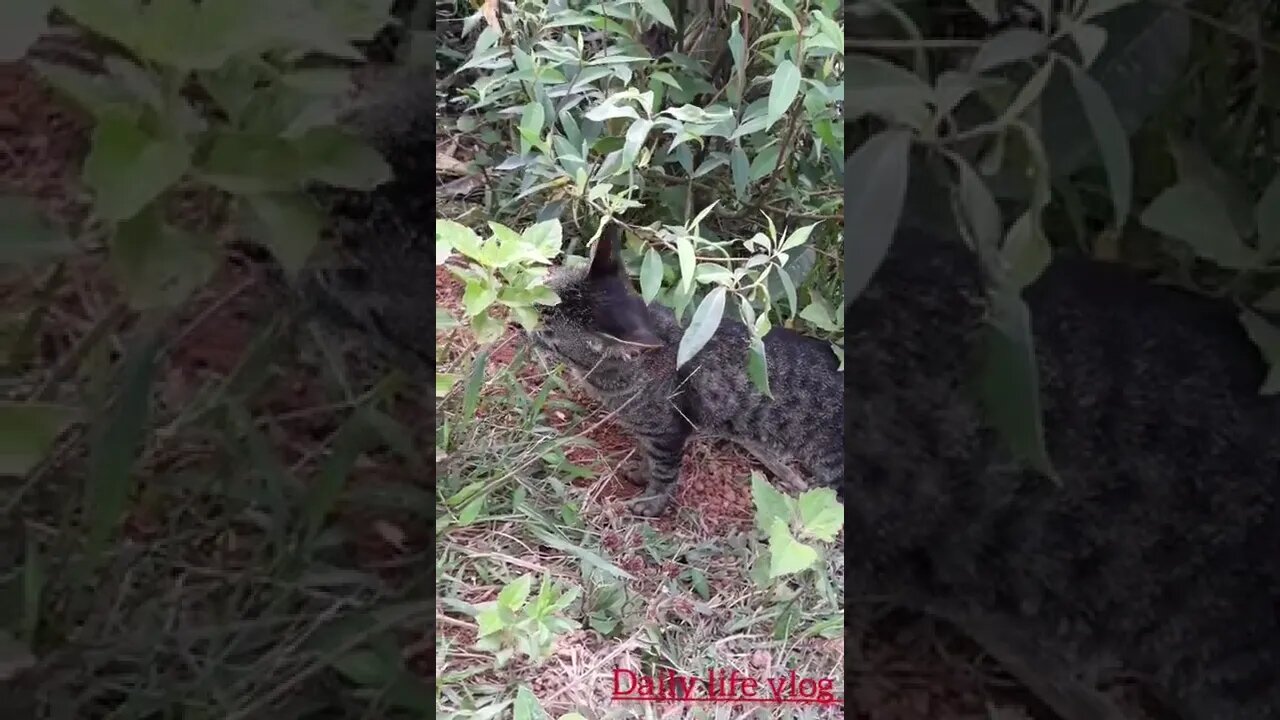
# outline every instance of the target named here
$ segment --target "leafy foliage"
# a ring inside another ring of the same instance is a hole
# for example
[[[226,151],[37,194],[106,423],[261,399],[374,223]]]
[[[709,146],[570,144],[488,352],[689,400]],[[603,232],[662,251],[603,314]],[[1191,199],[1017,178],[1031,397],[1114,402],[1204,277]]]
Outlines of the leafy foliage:
[[[682,364],[704,344],[727,315],[745,323],[755,335],[748,361],[756,384],[767,391],[763,337],[774,325],[795,325],[832,339],[839,353],[842,329],[836,322],[809,322],[810,317],[831,319],[827,298],[840,297],[839,239],[843,133],[838,131],[838,106],[843,94],[843,32],[834,2],[798,4],[791,0],[728,9],[732,16],[704,17],[697,35],[674,19],[663,2],[630,3],[617,7],[575,0],[549,11],[539,2],[515,2],[498,22],[472,16],[469,29],[478,29],[472,51],[458,71],[473,80],[461,90],[467,112],[458,125],[496,140],[474,162],[495,172],[496,196],[490,211],[500,216],[566,218],[569,254],[579,249],[582,236],[598,237],[603,224],[585,218],[623,223],[644,299],[668,304],[689,326],[677,356]],[[642,41],[660,27],[687,29],[668,52],[649,48]],[[818,309],[798,304],[808,294]],[[705,38],[723,38],[719,46]]]
[[[752,496],[756,511],[755,520],[757,528],[766,535],[769,549],[767,584],[778,578],[811,569],[819,559],[819,553],[811,546],[799,541],[795,536],[832,544],[843,525],[844,511],[833,490],[826,488],[809,489],[796,498],[789,497],[773,487],[757,472],[753,472],[751,479]]]
[[[464,309],[478,340],[483,343],[493,342],[502,331],[502,323],[487,311],[496,304],[501,306],[526,328],[533,329],[539,320],[534,305],[555,305],[560,301],[545,282],[547,267],[558,253],[561,245],[562,232],[559,220],[554,219],[537,223],[520,234],[499,223],[489,222],[493,234],[483,241],[469,228],[449,220],[436,220],[436,264],[445,264],[455,250],[471,262],[465,267],[449,266],[450,270],[465,283]]]
[[[316,182],[352,189],[370,189],[389,177],[389,167],[377,153],[337,124],[338,102],[351,88],[347,70],[334,63],[364,58],[353,43],[367,40],[390,22],[390,0],[288,1],[261,6],[241,0],[215,0],[204,3],[58,0],[51,5],[89,35],[112,41],[119,52],[104,57],[102,73],[90,73],[69,64],[32,60],[44,79],[96,120],[81,177],[93,196],[93,213],[108,226],[108,243],[118,280],[137,309],[175,307],[206,283],[219,260],[220,248],[216,238],[184,228],[168,211],[174,193],[199,188],[229,196],[231,214],[253,229],[252,237],[271,251],[290,274],[304,265],[320,237],[321,216],[303,189]],[[20,42],[12,37],[6,42],[26,50],[46,26],[26,17],[33,4],[18,3],[4,13],[18,13],[7,32],[25,31]]]
[[[892,8],[882,3],[854,4],[860,21],[848,61],[858,68],[848,80],[846,102],[855,138],[846,170],[851,222],[868,231],[845,237],[846,303],[854,300],[876,268],[901,220],[965,241],[987,268],[991,320],[982,367],[975,368],[992,419],[1021,461],[1052,476],[1052,462],[1045,451],[1030,319],[1020,294],[1050,263],[1056,248],[1135,263],[1174,284],[1265,305],[1273,273],[1276,202],[1280,195],[1273,116],[1277,98],[1265,68],[1275,63],[1278,15],[1273,8],[1223,0],[1212,13],[1149,0],[1008,3],[974,0]],[[1251,337],[1262,338],[1262,316],[1249,315]]]
[[[566,591],[555,589],[547,576],[543,577],[538,593],[530,602],[532,576],[525,575],[506,585],[495,600],[477,606],[475,615],[478,625],[477,649],[494,652],[499,667],[504,666],[515,653],[519,652],[531,661],[540,662],[547,658],[557,637],[578,626],[575,622],[564,617],[562,612],[578,598],[579,592],[575,587]]]

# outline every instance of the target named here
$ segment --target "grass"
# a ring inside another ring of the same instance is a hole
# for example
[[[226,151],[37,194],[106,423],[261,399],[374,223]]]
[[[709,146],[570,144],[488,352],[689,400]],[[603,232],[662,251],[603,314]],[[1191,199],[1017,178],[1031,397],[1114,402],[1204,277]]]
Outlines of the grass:
[[[12,570],[0,575],[9,644],[0,666],[9,681],[5,706],[21,717],[201,718],[320,717],[421,717],[435,705],[423,672],[430,647],[424,641],[431,614],[425,533],[409,532],[430,522],[424,466],[391,455],[384,446],[403,426],[383,412],[393,405],[387,384],[359,398],[344,398],[338,378],[299,358],[317,353],[283,322],[270,320],[268,296],[227,298],[215,289],[179,320],[159,323],[132,322],[101,336],[80,372],[55,386],[57,401],[84,404],[93,411],[64,437],[52,460],[6,493],[0,536]],[[52,370],[35,362],[8,386],[13,397],[45,381]],[[40,330],[44,338],[61,334],[51,321]],[[75,288],[63,288],[59,300],[79,299]],[[229,358],[222,344],[239,348]]]

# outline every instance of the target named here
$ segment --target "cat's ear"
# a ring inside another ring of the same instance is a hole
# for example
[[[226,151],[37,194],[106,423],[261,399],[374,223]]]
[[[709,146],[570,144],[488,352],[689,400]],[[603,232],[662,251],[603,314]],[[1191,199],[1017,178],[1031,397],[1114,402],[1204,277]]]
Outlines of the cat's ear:
[[[608,223],[598,243],[591,261],[589,272],[590,277],[598,278],[621,275],[623,271],[621,260],[621,234],[620,227],[615,223]]]

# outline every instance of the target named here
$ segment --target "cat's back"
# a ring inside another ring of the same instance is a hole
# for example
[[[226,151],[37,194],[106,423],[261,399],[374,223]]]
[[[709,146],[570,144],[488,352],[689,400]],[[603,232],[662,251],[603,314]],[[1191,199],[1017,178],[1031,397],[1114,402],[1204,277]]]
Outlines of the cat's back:
[[[780,458],[798,459],[812,474],[813,483],[835,486],[843,475],[842,435],[843,419],[843,387],[838,359],[829,343],[783,328],[772,328],[764,339],[769,394],[762,393],[752,378],[749,330],[741,323],[726,316],[705,346],[676,373],[683,410],[701,433],[753,444]],[[669,343],[668,360],[672,365],[684,330],[666,308],[655,309],[655,320],[659,331]]]
[[[974,369],[968,361],[984,316],[968,302],[980,291],[967,249],[924,242],[917,236],[892,255],[848,317],[851,368],[865,360],[871,371],[871,398],[851,397],[850,403],[891,411],[862,420],[863,433],[850,435],[852,470],[861,496],[850,505],[892,539],[877,568],[894,581],[955,610],[990,618],[1051,652],[1120,660],[1127,670],[1150,674],[1192,718],[1280,718],[1280,554],[1280,402],[1258,392],[1267,370],[1230,304],[1151,283],[1125,268],[1062,256],[1023,294],[1031,313],[1047,451],[1062,484],[1008,468],[991,431],[974,429],[975,405],[962,392]],[[876,467],[901,469],[878,484]],[[893,437],[876,435],[882,427],[900,428]],[[935,376],[912,374],[928,366]]]

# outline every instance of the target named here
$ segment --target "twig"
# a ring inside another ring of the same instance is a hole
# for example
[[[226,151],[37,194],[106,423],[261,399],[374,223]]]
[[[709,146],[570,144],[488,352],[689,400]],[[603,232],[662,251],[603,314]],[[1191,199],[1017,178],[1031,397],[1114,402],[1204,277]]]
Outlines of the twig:
[[[111,309],[97,320],[87,333],[83,335],[49,372],[42,384],[34,391],[32,398],[37,401],[48,401],[52,396],[57,384],[68,377],[77,367],[90,350],[128,315],[128,307],[122,303],[116,303]]]

